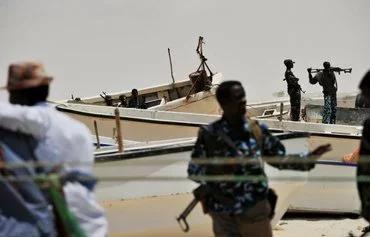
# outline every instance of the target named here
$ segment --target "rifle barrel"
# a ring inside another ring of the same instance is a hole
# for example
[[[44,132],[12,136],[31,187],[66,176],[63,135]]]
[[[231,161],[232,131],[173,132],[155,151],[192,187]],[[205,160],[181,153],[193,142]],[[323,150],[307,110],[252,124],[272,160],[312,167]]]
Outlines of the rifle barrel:
[[[331,67],[329,70],[331,71],[341,73],[339,72],[350,73],[352,72],[352,68],[344,68],[344,69],[337,67]],[[322,72],[325,69],[311,69],[311,72],[314,73]]]

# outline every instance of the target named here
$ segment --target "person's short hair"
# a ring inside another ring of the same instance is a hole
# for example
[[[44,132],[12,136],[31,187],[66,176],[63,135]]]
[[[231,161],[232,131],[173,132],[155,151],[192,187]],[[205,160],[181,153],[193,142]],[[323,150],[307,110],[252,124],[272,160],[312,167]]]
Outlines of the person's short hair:
[[[131,93],[132,95],[136,94],[137,95],[138,94],[138,90],[136,89],[132,89]]]
[[[222,105],[229,99],[232,92],[231,89],[234,86],[242,86],[241,82],[234,80],[228,80],[230,81],[225,81],[221,83],[217,89],[216,94],[216,98],[219,104]]]
[[[326,69],[329,69],[330,67],[330,62],[326,61],[323,63],[323,67]]]
[[[366,88],[369,89],[370,89],[370,69],[364,76],[359,85],[359,89],[361,89],[361,90]]]

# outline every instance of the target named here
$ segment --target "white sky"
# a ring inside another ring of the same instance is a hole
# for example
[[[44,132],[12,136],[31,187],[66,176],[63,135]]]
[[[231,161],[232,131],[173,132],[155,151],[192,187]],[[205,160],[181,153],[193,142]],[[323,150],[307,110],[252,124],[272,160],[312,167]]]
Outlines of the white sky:
[[[181,81],[197,68],[199,61],[195,51],[199,34],[205,37],[204,52],[212,69],[223,73],[226,79],[237,79],[243,82],[250,100],[271,99],[273,93],[280,90],[286,90],[286,84],[282,81],[285,68],[282,62],[285,58],[293,58],[296,62],[294,73],[298,77],[303,88],[309,92],[321,92],[321,87],[308,84],[307,67],[322,67],[322,62],[328,60],[335,66],[354,68],[352,74],[341,74],[338,79],[340,93],[356,91],[360,79],[370,67],[370,0],[349,1],[345,0],[272,0],[268,1],[233,0],[225,1],[203,0],[85,0],[0,0],[0,84],[5,84],[9,62],[34,59],[43,61],[48,72],[56,77],[52,85],[51,99],[60,99],[69,98],[72,93],[76,96],[89,96],[98,94],[102,91],[113,92],[144,87],[171,82],[167,48],[171,48],[175,78]],[[0,99],[5,99],[7,94],[0,91]]]

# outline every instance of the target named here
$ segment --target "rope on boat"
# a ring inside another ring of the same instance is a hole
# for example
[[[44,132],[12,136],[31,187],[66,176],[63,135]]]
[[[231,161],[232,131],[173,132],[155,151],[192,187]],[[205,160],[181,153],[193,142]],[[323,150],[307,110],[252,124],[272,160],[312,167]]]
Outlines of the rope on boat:
[[[98,174],[112,167],[117,168],[117,165],[122,165],[122,167],[140,166],[144,167],[151,166],[166,166],[187,164],[190,159],[180,159],[159,158],[144,162],[123,162],[128,160],[117,160],[123,164],[118,164],[117,161],[99,162],[94,164],[91,162],[44,162],[37,162],[33,161],[20,163],[0,163],[0,169],[12,169],[30,167],[61,167],[66,165],[72,167],[94,166],[94,169],[98,172],[94,179],[106,182],[151,181],[185,181],[190,178],[201,181],[266,181],[267,177],[250,175],[246,176],[242,175],[228,175],[202,176],[186,177],[186,169],[184,168],[184,175],[174,176],[149,176],[150,174],[143,176],[119,176],[115,175],[103,176]],[[288,175],[272,177],[267,178],[271,181],[298,181],[323,182],[370,182],[370,175],[365,175],[359,176],[353,175],[353,177],[335,176],[329,174],[326,176],[314,176],[312,175],[307,178],[306,176],[293,176]],[[275,156],[277,157],[267,157],[269,163],[276,164],[303,164],[307,163],[311,164],[315,163],[326,165],[351,166],[356,169],[356,163],[347,163],[331,160],[300,159],[286,160],[282,157]],[[195,164],[232,165],[240,164],[247,165],[253,165],[260,164],[261,160],[259,159],[221,158],[198,158],[190,161]],[[13,177],[0,177],[0,179],[3,179],[11,181],[27,181],[34,180],[34,177],[21,177],[17,178]],[[367,156],[363,156],[363,159],[357,163],[370,163],[370,155],[367,160]],[[136,160],[140,161],[140,157]]]
[[[333,157],[325,157],[324,159],[304,158],[300,159],[298,158],[293,160],[278,156],[265,156],[267,157],[255,158],[220,157],[208,158],[197,158],[190,161],[190,158],[175,158],[177,159],[162,157],[154,158],[149,161],[144,160],[139,157],[133,158],[114,159],[100,162],[68,161],[59,162],[47,161],[41,161],[37,162],[33,161],[29,161],[20,163],[8,163],[0,162],[0,168],[14,168],[37,167],[48,167],[65,166],[65,165],[73,167],[78,166],[93,166],[98,168],[102,167],[106,168],[111,167],[117,167],[117,162],[123,162],[120,164],[124,167],[135,166],[144,166],[169,165],[179,163],[181,162],[186,163],[190,162],[194,164],[205,165],[234,165],[238,164],[245,165],[253,165],[260,164],[262,160],[271,164],[324,164],[322,163],[347,166],[355,166],[358,164],[366,164],[370,163],[370,156],[361,156],[361,160],[357,162],[345,162],[339,161],[337,156]],[[112,157],[112,155],[105,155],[103,156],[97,156],[96,158]],[[136,158],[137,162],[129,162]],[[290,155],[290,157],[297,156],[295,155]],[[116,154],[114,156],[120,156]]]
[[[164,182],[162,181],[171,182],[180,182],[189,181],[189,179],[198,181],[215,182],[233,182],[250,181],[254,182],[258,181],[262,181],[293,182],[326,182],[324,183],[333,182],[363,182],[370,183],[370,175],[354,177],[330,176],[316,176],[312,177],[302,176],[274,176],[266,177],[263,175],[208,175],[180,176],[112,176],[107,176],[97,175],[92,178],[82,178],[79,180],[84,181],[97,180],[103,182],[124,182],[137,181]],[[15,182],[24,182],[35,181],[39,180],[38,177],[27,176],[21,177],[14,177],[10,176],[6,177],[1,177],[0,175],[0,180]]]

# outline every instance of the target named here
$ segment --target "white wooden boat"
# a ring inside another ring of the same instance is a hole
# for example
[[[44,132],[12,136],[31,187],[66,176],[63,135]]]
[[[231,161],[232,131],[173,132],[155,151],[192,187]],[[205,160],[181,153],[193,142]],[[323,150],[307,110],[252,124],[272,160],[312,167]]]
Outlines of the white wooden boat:
[[[178,228],[178,234],[183,234],[174,217],[179,214],[192,199],[191,191],[198,185],[187,179],[186,169],[190,157],[190,153],[196,138],[186,138],[171,142],[162,142],[138,144],[126,149],[122,154],[115,151],[106,151],[96,155],[95,175],[102,178],[98,186],[97,195],[106,209],[111,231],[113,233],[127,232],[132,233],[150,230],[151,231],[173,227]],[[270,180],[270,185],[279,195],[275,217],[272,221],[272,225],[276,225],[286,211],[291,201],[300,189],[305,185],[307,178],[307,172],[287,171],[280,171],[266,164],[267,174]],[[308,133],[293,134],[289,133],[278,135],[286,147],[289,153],[308,151]],[[210,231],[211,225],[210,218],[202,213],[199,205],[188,218],[191,228],[198,225],[206,224]],[[104,181],[104,177],[118,179],[114,181]]]
[[[291,210],[304,210],[334,212],[358,212],[359,209],[353,209],[358,204],[342,205],[347,203],[348,197],[344,195],[337,195],[335,189],[339,186],[343,188],[341,191],[346,193],[352,197],[348,200],[358,200],[355,182],[327,182],[321,183],[317,182],[313,182],[316,176],[327,177],[329,170],[331,174],[341,176],[346,175],[353,176],[353,166],[346,166],[340,161],[343,155],[353,152],[359,145],[362,126],[330,125],[326,124],[284,121],[280,121],[272,119],[259,119],[268,125],[271,131],[275,133],[297,131],[311,133],[310,141],[311,149],[315,148],[319,144],[332,143],[333,150],[322,157],[315,170],[311,171],[308,176],[313,178],[309,183],[310,190],[303,190],[301,198],[297,198],[297,203],[292,203]],[[204,115],[185,113],[177,113],[161,111],[135,110],[125,110],[121,117],[124,139],[144,141],[179,138],[184,137],[196,136],[199,126],[215,121],[220,116],[212,115]],[[97,112],[96,115],[100,119],[101,128],[105,127],[108,132],[112,131],[115,125],[112,110],[110,114]],[[321,195],[314,203],[310,197],[309,193],[321,193]],[[85,118],[91,118],[91,109],[89,109],[89,115]],[[347,174],[343,172],[345,166],[348,170]],[[100,106],[98,111],[101,111],[104,107]],[[94,122],[90,120],[91,126]]]
[[[337,96],[337,107],[353,108],[355,107],[355,103],[356,97],[358,94],[358,92],[353,92],[349,93],[338,93]],[[323,95],[320,93],[318,94],[316,93],[312,96],[306,96],[303,98],[302,99],[302,104],[301,102],[302,107],[303,107],[308,104],[319,105],[324,105]]]
[[[273,100],[253,102],[247,104],[247,114],[249,117],[262,118],[273,118],[278,119],[282,110],[282,115],[283,120],[290,120],[290,101],[289,97],[281,97]],[[321,115],[317,116],[317,112],[315,115],[316,120],[312,119],[305,115],[306,111],[306,106],[320,107],[324,105],[323,97],[321,93],[313,93],[309,94],[302,94],[301,103],[301,107],[304,110],[301,114],[302,119],[307,122],[321,122]],[[357,93],[342,93],[337,95],[337,102],[338,108],[354,108]],[[353,124],[347,123],[342,123],[347,125],[351,125]],[[311,113],[309,110],[307,113]]]
[[[273,133],[290,132],[294,131],[299,132],[308,132],[311,134],[310,139],[310,149],[314,149],[317,145],[328,143],[332,144],[333,150],[322,156],[315,169],[309,172],[309,184],[302,191],[300,195],[292,202],[291,211],[312,211],[335,212],[346,212],[357,213],[359,210],[357,189],[354,181],[344,181],[340,182],[340,179],[352,177],[354,178],[355,170],[354,164],[346,164],[341,161],[343,155],[353,152],[359,146],[362,126],[329,125],[325,124],[285,121],[280,121],[272,119],[261,119],[258,121],[265,122]],[[150,115],[157,122],[152,131],[150,125],[144,125],[147,130],[141,130],[139,125],[138,130],[148,137],[154,138],[152,140],[165,139],[170,139],[193,136],[196,136],[199,126],[213,121],[219,118],[219,116],[209,115],[200,115],[185,113],[157,112]],[[338,177],[339,181],[329,181],[329,175]],[[128,131],[124,129],[124,138],[129,137],[133,140]],[[320,182],[316,181],[317,177],[325,179]],[[158,119],[165,121],[164,124],[158,123]],[[145,113],[153,113],[146,110]],[[146,142],[150,139],[142,139]],[[165,126],[170,126],[164,130]],[[337,194],[342,192],[342,196]],[[121,124],[125,124],[124,120]],[[158,128],[160,124],[161,128]]]
[[[121,129],[123,135],[123,139],[127,140],[142,141],[149,141],[180,138],[187,137],[192,137],[196,136],[200,124],[205,124],[214,121],[219,118],[219,116],[213,115],[206,115],[187,113],[147,110],[143,110],[123,108],[118,108],[120,113]],[[69,115],[73,118],[85,124],[90,130],[92,134],[95,134],[94,121],[96,121],[99,135],[109,137],[114,137],[116,133],[116,124],[114,112],[115,107],[87,105],[74,104],[66,103],[68,104],[58,105],[57,109]]]
[[[337,107],[337,113],[336,124],[349,125],[362,125],[363,121],[370,117],[370,108],[363,108]],[[308,122],[310,122],[321,123],[323,114],[324,107],[320,105],[315,105],[309,104],[305,106],[304,110],[305,117],[304,115],[304,120]]]
[[[212,76],[212,84],[208,87],[204,87],[202,90],[193,88],[193,83],[188,79],[183,81],[141,89],[138,89],[139,96],[143,97],[146,105],[149,110],[184,112],[189,112],[205,114],[220,114],[220,109],[216,99],[215,98],[215,93],[218,86],[223,80],[223,76],[222,73],[217,73]],[[132,95],[130,90],[125,92],[108,93],[109,95],[105,95],[81,98],[76,98],[72,100],[65,100],[54,102],[53,103],[57,105],[60,104],[78,104],[82,107],[85,105],[91,105],[109,107],[115,107],[120,105],[120,101],[119,97],[122,96],[128,98]],[[111,106],[107,106],[107,101],[101,97],[106,97],[109,96],[110,100]],[[119,106],[123,108],[126,106]]]
[[[353,152],[360,144],[360,139],[362,130],[362,126],[350,126],[292,122],[281,122],[274,120],[263,120],[272,131],[299,131],[303,132],[310,131],[310,143],[311,149],[320,144],[331,143],[333,150],[323,155],[317,163],[315,168],[309,172],[308,179],[308,184],[300,191],[292,202],[289,211],[294,212],[316,212],[339,213],[353,213],[358,214],[360,210],[360,203],[355,179],[356,175],[356,163],[343,163],[342,160],[343,155]]]
[[[283,119],[288,119],[288,118],[290,107],[289,97],[284,97],[282,98],[278,98],[271,100],[264,101],[248,102],[247,105],[247,116],[251,117],[260,118],[278,118],[280,115],[281,108],[282,109]],[[282,108],[280,107],[283,106]]]
[[[355,180],[357,165],[354,163],[344,163],[338,160],[319,160],[315,168],[309,173],[308,184],[303,188],[299,192],[291,203],[289,209],[290,212],[304,212],[327,213],[339,213],[337,214],[349,213],[360,214],[361,205]]]

